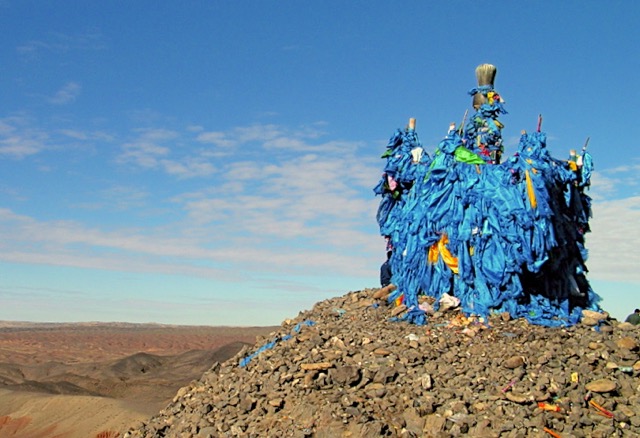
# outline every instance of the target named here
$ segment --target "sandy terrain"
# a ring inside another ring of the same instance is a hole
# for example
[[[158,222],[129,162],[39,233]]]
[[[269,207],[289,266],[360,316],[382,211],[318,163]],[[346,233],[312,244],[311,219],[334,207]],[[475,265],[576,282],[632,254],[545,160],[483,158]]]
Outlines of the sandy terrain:
[[[217,327],[111,323],[43,324],[0,322],[0,437],[45,438],[117,438],[116,431],[126,429],[126,426],[156,414],[172,399],[179,388],[198,378],[217,361],[222,362],[233,356],[246,344],[254,345],[260,337],[268,336],[277,327]]]

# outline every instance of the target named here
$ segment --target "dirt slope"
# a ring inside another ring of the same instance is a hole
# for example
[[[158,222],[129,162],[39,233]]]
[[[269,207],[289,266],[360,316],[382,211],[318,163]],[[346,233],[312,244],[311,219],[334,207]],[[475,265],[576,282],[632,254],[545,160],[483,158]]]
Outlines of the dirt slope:
[[[114,438],[121,436],[120,431],[155,414],[170,402],[179,388],[198,378],[216,362],[223,362],[233,356],[246,345],[253,345],[257,339],[274,331],[274,327],[213,327],[165,326],[154,324],[93,323],[71,324],[41,324],[0,322],[0,438]]]

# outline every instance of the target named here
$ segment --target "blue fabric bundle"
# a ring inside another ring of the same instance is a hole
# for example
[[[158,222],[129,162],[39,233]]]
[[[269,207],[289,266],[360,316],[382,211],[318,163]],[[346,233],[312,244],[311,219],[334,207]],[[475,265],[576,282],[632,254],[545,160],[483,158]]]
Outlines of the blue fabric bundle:
[[[586,276],[584,234],[589,231],[588,220],[591,216],[590,198],[585,194],[593,167],[591,156],[583,150],[581,166],[572,168],[567,161],[553,159],[546,148],[546,135],[541,132],[521,135],[518,153],[499,165],[502,149],[501,124],[496,118],[505,112],[499,95],[488,85],[471,91],[484,93],[484,102],[460,132],[451,127],[432,157],[423,152],[416,161],[416,150],[422,150],[415,130],[398,130],[392,136],[382,157],[387,159],[382,178],[373,191],[381,197],[377,218],[381,234],[387,238],[391,255],[392,281],[398,288],[388,298],[395,303],[402,301],[408,308],[402,319],[418,324],[426,323],[426,315],[419,307],[423,296],[434,297],[436,304],[445,293],[460,298],[462,310],[468,315],[488,316],[492,312],[509,312],[513,318],[524,317],[532,323],[549,326],[572,325],[579,321],[582,309],[599,310],[599,297],[592,291]]]
[[[277,336],[272,340],[264,344],[252,353],[246,356],[239,361],[239,367],[245,367],[249,364],[251,360],[259,355],[264,351],[272,349],[276,346],[279,341],[286,341],[292,338],[293,336],[292,334],[288,334],[280,337]],[[295,334],[299,333],[303,325],[310,326],[316,324],[310,320],[306,320],[302,322],[295,325],[292,331],[294,335]]]

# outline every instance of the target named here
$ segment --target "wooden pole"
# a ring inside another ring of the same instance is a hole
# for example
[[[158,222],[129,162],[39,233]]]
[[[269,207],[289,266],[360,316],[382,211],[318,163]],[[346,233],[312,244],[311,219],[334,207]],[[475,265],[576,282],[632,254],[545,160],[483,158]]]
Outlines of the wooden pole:
[[[464,114],[462,122],[459,129],[459,135],[462,135],[464,131],[464,125],[465,125],[468,114],[468,109],[466,109]]]
[[[542,114],[539,114],[538,118],[537,131],[537,132],[541,132],[542,120]]]
[[[414,118],[410,118],[409,121],[408,129],[411,131],[415,131],[416,123],[416,119]]]

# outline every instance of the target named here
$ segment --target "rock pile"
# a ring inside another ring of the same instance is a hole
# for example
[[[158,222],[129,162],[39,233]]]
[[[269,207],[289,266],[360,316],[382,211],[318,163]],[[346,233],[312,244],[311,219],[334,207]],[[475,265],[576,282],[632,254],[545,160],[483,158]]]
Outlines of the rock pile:
[[[550,328],[531,325],[522,319],[514,320],[507,315],[492,315],[487,321],[465,316],[454,308],[431,315],[427,325],[420,326],[389,320],[403,307],[389,307],[376,289],[367,289],[317,303],[310,311],[301,312],[296,319],[284,321],[279,332],[242,351],[227,363],[217,363],[199,379],[180,389],[170,405],[153,418],[122,433],[125,438],[156,437],[451,437],[462,436],[485,437],[640,437],[640,329],[595,312],[587,312],[580,324],[566,328]]]

